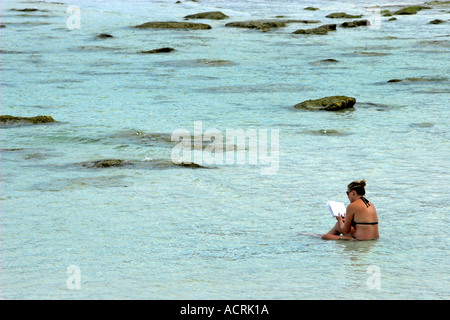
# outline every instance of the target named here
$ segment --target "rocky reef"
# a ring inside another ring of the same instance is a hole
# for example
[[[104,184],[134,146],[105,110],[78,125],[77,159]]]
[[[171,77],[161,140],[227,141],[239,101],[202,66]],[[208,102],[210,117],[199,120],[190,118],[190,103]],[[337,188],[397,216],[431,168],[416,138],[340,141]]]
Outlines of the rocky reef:
[[[328,34],[329,31],[335,31],[337,27],[337,25],[335,24],[327,24],[316,28],[306,29],[300,29],[293,32],[293,34],[307,34],[324,35]]]
[[[19,125],[35,124],[52,123],[57,122],[50,116],[46,116],[24,117],[19,117],[8,115],[0,115],[0,126]]]
[[[431,9],[430,7],[422,6],[409,6],[393,12],[393,15],[412,15],[416,14],[420,11],[424,9]]]
[[[296,23],[309,24],[318,23],[321,21],[313,20],[302,20],[286,19],[281,20],[261,20],[239,21],[231,22],[226,24],[225,26],[228,27],[244,28],[251,29],[256,29],[265,32],[272,30],[270,29],[286,27],[289,23]]]
[[[227,18],[230,17],[226,15],[219,11],[211,11],[209,12],[203,12],[195,14],[185,16],[184,18],[187,19],[203,19],[218,20],[222,20]]]
[[[370,24],[369,20],[354,20],[356,21],[345,22],[340,25],[340,27],[347,28],[351,28],[361,26],[369,26]]]
[[[263,31],[268,31],[274,28],[285,27],[286,23],[283,21],[274,21],[260,20],[257,20],[253,21],[239,21],[227,23],[225,26],[228,27],[244,28],[251,29],[255,29]]]
[[[77,163],[83,167],[91,169],[100,169],[118,167],[132,166],[133,168],[148,169],[163,169],[178,168],[205,169],[209,168],[193,162],[188,162],[174,163],[169,160],[132,161],[133,160],[113,159],[103,159],[101,160],[89,161]]]
[[[176,49],[169,47],[164,47],[162,48],[155,49],[144,51],[140,51],[140,53],[145,54],[165,53],[168,53],[173,51]]]
[[[293,106],[298,109],[301,109],[315,111],[319,110],[330,111],[337,111],[353,107],[356,102],[356,99],[352,97],[342,96],[331,96],[313,100],[307,100]]]
[[[155,21],[153,22],[147,22],[136,26],[133,28],[148,29],[183,29],[198,30],[202,30],[213,29],[210,25],[202,23],[182,22],[160,21]]]
[[[332,13],[326,16],[328,18],[338,19],[347,18],[360,18],[363,16],[361,15],[351,15],[344,12],[334,12],[336,13]]]

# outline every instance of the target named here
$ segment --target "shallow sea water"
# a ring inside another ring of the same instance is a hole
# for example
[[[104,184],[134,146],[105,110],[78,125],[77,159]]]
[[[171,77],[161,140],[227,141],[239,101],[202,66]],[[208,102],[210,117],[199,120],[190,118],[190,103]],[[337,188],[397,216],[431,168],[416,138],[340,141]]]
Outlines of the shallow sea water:
[[[57,124],[0,128],[1,147],[1,259],[0,272],[1,298],[8,299],[449,299],[450,291],[448,241],[449,173],[449,18],[450,6],[440,6],[392,21],[374,15],[366,8],[385,2],[315,1],[200,1],[82,1],[60,4],[41,2],[2,1],[1,10],[1,114],[21,116],[51,115]],[[225,134],[227,129],[279,130],[279,167],[275,175],[261,175],[262,164],[220,164],[207,169],[180,168],[169,164],[174,144],[169,138],[179,128],[194,133],[194,122],[201,121],[203,131],[217,129]],[[348,182],[363,178],[367,180],[367,197],[377,206],[381,239],[373,242],[324,241],[319,238],[335,224],[324,204],[329,200],[348,202],[345,192]],[[293,23],[270,32],[224,27],[230,21],[276,18],[320,20],[322,24],[348,21],[324,18],[327,14],[338,11],[364,15],[379,23],[379,27],[339,28],[325,36],[292,35],[293,30],[316,26]],[[182,21],[185,15],[218,9],[231,17],[224,21],[198,20],[213,27],[209,30],[143,30],[130,27],[153,20]],[[355,109],[338,112],[309,112],[293,108],[298,102],[333,95],[356,97]],[[133,161],[135,165],[98,169],[83,167],[80,163],[111,158]],[[70,30],[66,24],[69,4],[81,9],[81,29]],[[79,267],[81,289],[70,289],[67,267]],[[172,46],[176,51],[166,54],[139,54],[140,51]],[[379,270],[379,287],[370,286],[371,270]],[[11,8],[39,8],[37,12],[18,12]],[[438,26],[427,23],[437,18],[448,21]],[[322,59],[337,59],[337,64],[321,64]],[[113,38],[97,39],[99,33],[111,33]],[[387,82],[410,77],[417,81]],[[319,7],[318,11],[304,11],[307,6]]]

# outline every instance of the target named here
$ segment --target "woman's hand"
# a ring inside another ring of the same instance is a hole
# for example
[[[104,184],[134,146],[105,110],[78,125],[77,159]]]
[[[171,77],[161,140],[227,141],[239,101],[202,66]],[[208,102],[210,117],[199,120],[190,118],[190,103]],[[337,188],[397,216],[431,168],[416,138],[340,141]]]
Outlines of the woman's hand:
[[[340,229],[342,230],[344,228],[345,220],[345,216],[344,218],[339,214],[336,218],[339,224]]]

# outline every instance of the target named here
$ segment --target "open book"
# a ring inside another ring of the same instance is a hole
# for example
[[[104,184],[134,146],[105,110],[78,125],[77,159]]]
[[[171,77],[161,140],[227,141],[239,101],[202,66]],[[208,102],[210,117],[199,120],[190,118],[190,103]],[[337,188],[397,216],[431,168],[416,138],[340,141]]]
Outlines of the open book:
[[[346,209],[346,208],[344,204],[345,203],[333,201],[328,201],[327,203],[327,207],[328,207],[333,217],[337,217],[339,213],[342,217],[345,217]]]

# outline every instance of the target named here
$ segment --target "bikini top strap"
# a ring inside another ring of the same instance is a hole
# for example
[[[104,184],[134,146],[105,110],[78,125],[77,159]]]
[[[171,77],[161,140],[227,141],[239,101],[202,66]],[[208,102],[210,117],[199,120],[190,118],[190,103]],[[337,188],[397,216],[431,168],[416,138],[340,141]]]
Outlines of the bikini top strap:
[[[359,198],[363,201],[366,206],[367,207],[371,206],[370,205],[369,201],[364,197]]]

